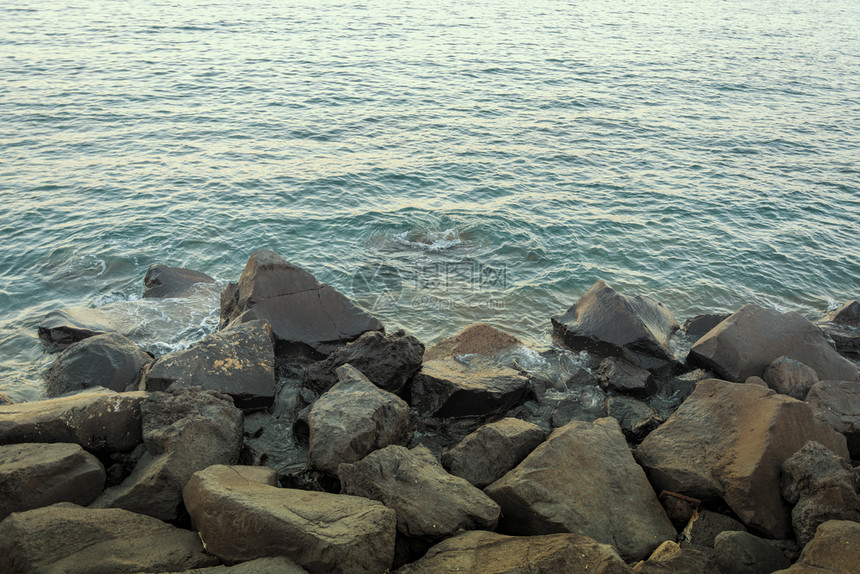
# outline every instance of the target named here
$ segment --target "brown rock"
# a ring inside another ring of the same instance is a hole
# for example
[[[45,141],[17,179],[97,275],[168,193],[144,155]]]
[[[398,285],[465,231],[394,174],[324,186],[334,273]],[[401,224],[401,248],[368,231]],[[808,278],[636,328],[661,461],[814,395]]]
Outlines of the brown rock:
[[[487,324],[481,323],[474,323],[467,326],[454,336],[443,340],[429,348],[425,353],[424,359],[428,361],[436,359],[461,355],[476,354],[491,356],[522,345],[520,340]]]
[[[762,376],[768,386],[778,392],[800,400],[804,400],[808,392],[818,381],[817,373],[811,368],[796,360],[781,356],[772,362],[765,370]]]
[[[796,563],[787,569],[777,571],[772,574],[852,574],[860,571],[860,523],[848,521],[832,520],[820,525],[817,530],[813,539],[804,547],[800,557]]]
[[[855,381],[828,381],[821,381],[812,387],[806,397],[806,401],[815,416],[829,424],[832,428],[846,437],[849,452],[852,459],[860,459],[860,385]]]
[[[714,559],[710,556],[694,548],[684,547],[673,541],[664,541],[651,555],[647,561],[640,562],[633,567],[633,571],[640,574],[721,574]]]

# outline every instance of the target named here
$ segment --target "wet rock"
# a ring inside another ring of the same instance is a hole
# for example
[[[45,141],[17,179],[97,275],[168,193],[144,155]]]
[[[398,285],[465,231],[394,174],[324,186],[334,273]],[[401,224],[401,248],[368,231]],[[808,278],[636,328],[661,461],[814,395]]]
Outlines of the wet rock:
[[[478,488],[482,488],[499,479],[518,464],[545,439],[545,432],[537,425],[515,418],[507,418],[485,425],[470,434],[453,448],[442,455],[442,464],[451,474],[465,479]]]
[[[200,283],[215,283],[215,279],[201,272],[189,269],[172,267],[162,264],[153,264],[148,269],[144,279],[145,287],[143,298],[169,298],[186,296],[194,286]]]
[[[6,395],[2,393],[0,393],[0,406],[14,404],[14,401],[11,399]]]
[[[320,395],[337,383],[336,368],[348,363],[365,375],[373,384],[386,391],[397,394],[420,368],[424,352],[424,346],[416,337],[405,335],[402,331],[389,335],[376,331],[370,331],[335,351],[325,359],[308,366],[303,383]]]
[[[184,489],[185,504],[207,549],[225,561],[245,561],[267,556],[285,556],[313,574],[346,574],[359,573],[378,574],[390,566],[394,555],[395,513],[378,502],[358,497],[279,488],[257,481],[242,468],[216,465],[194,474]]]
[[[697,518],[692,524],[684,533],[684,540],[696,546],[713,547],[718,534],[725,531],[738,531],[747,532],[746,527],[739,521],[728,515],[703,509],[699,509]]]
[[[152,356],[122,335],[115,332],[92,336],[70,345],[45,372],[44,377],[48,396],[56,396],[91,387],[104,387],[118,392],[135,390],[143,371],[153,360]]]
[[[258,319],[268,321],[279,343],[288,347],[308,347],[313,351],[326,355],[368,331],[380,331],[384,328],[378,320],[357,307],[333,287],[318,282],[315,277],[303,269],[288,262],[271,250],[260,250],[252,254],[236,287],[228,286],[222,294],[221,328],[232,322],[242,323]]]
[[[787,395],[800,400],[804,400],[808,392],[819,381],[815,370],[796,360],[781,356],[772,362],[765,370],[762,377],[769,387],[779,393]]]
[[[340,382],[319,398],[312,407],[309,416],[309,466],[336,475],[339,464],[358,461],[375,450],[394,444],[402,445],[408,443],[413,427],[408,404],[398,397],[377,387],[355,368],[348,364],[337,367],[337,374]]]
[[[816,417],[828,423],[832,428],[846,437],[850,457],[855,460],[860,459],[860,385],[855,381],[828,381],[821,381],[812,387],[806,398],[807,403]]]
[[[682,547],[674,541],[664,541],[651,555],[647,561],[640,562],[633,567],[633,573],[643,574],[722,574],[718,568],[715,559],[700,550],[688,547]]]
[[[425,352],[424,359],[428,361],[448,357],[476,354],[487,356],[494,356],[522,345],[520,340],[496,328],[484,323],[473,323],[462,330],[454,336],[443,340],[434,345]]]
[[[407,446],[411,448],[418,446],[425,446],[433,453],[437,460],[441,460],[442,455],[463,440],[470,434],[488,422],[488,417],[468,417],[441,419],[430,417],[416,420],[416,428]]]
[[[263,408],[272,404],[275,393],[275,359],[271,327],[266,322],[253,321],[233,326],[206,337],[188,349],[171,353],[157,360],[146,374],[144,383],[147,390],[162,391],[175,384],[182,387],[199,386],[205,389],[226,393],[232,397],[238,407],[245,409]]]
[[[701,337],[711,330],[724,320],[730,316],[730,314],[702,314],[687,319],[683,326],[685,333],[690,337],[697,339]]]
[[[796,538],[799,544],[804,545],[812,539],[819,524],[831,520],[851,520],[860,523],[860,496],[858,478],[854,473],[850,464],[819,443],[809,441],[805,446],[783,463],[782,490],[784,498],[795,505],[791,515]]]
[[[425,362],[417,375],[413,379],[411,387],[411,404],[422,415],[442,418],[486,415],[502,413],[525,401],[531,394],[528,378],[518,371],[488,363],[480,362],[465,364],[455,358],[444,358]]]
[[[575,532],[615,546],[622,557],[627,561],[643,559],[664,540],[675,538],[676,533],[658,500],[641,467],[635,463],[616,419],[604,418],[592,423],[576,421],[556,430],[519,465],[484,491],[502,506],[503,518],[500,527],[504,532],[531,535],[559,532]]]
[[[395,574],[436,574],[448,572],[461,572],[465,574],[503,574],[525,572],[532,574],[558,574],[564,572],[594,572],[602,574],[627,574],[632,572],[611,546],[598,543],[587,537],[575,534],[553,534],[541,536],[507,536],[487,531],[468,531],[443,541],[431,548],[424,557],[397,570]]]
[[[854,300],[827,314],[825,318],[817,323],[818,327],[828,335],[834,343],[837,352],[849,357],[860,358],[860,302]]]
[[[71,309],[51,311],[46,316],[38,325],[38,333],[39,337],[62,349],[76,342],[92,336],[112,332],[122,332],[123,330],[114,317],[106,312],[90,308],[80,307]]]
[[[606,395],[598,386],[584,386],[556,398],[556,400],[546,399],[541,403],[554,403],[551,413],[550,424],[551,428],[559,428],[575,420],[593,422],[598,419],[607,416],[605,403]]]
[[[617,420],[627,440],[636,443],[641,442],[646,436],[663,422],[663,418],[652,408],[647,404],[633,398],[614,394],[606,399],[607,415]]]
[[[651,369],[651,362],[642,363],[644,358],[656,359],[660,362],[674,363],[675,359],[670,346],[670,336],[678,329],[678,325],[670,311],[662,304],[642,296],[626,296],[616,291],[603,281],[597,281],[565,314],[552,316],[553,333],[565,346],[575,351],[584,350],[602,356],[622,356]]]
[[[788,510],[779,492],[780,465],[809,440],[819,441],[841,454],[848,454],[843,437],[815,418],[804,403],[760,386],[731,383],[713,378],[700,382],[695,391],[667,421],[648,435],[636,451],[636,457],[645,468],[656,489],[680,493],[707,501],[722,500],[747,524],[774,538],[787,538],[792,534]]]
[[[0,444],[35,442],[58,442],[78,444],[90,452],[103,453],[131,451],[142,440],[140,404],[148,395],[142,392],[115,393],[111,391],[97,390],[59,398],[0,406]]]
[[[768,365],[781,356],[785,356],[803,363],[813,369],[820,379],[849,380],[858,380],[858,368],[836,352],[819,329],[805,318],[793,312],[783,314],[776,311],[749,304],[743,307],[696,342],[691,349],[688,358],[688,363],[712,370],[719,376],[730,381],[741,382],[752,376],[761,376]]]
[[[819,526],[813,539],[804,547],[800,557],[796,563],[787,569],[774,572],[773,574],[846,574],[860,572],[860,524],[851,521],[831,520]]]
[[[587,369],[583,368],[577,368],[564,383],[564,388],[568,390],[586,386],[596,386],[600,384],[598,378]]]
[[[71,502],[82,505],[89,504],[103,491],[105,480],[105,470],[100,461],[76,444],[62,443],[44,444],[40,442],[0,446],[0,521],[11,513],[47,506],[59,502]]]
[[[789,567],[791,563],[778,548],[769,542],[746,532],[730,531],[720,533],[715,540],[714,548],[716,552],[716,558],[721,574],[769,574],[773,571]]]
[[[171,573],[169,574],[307,574],[306,570],[297,565],[293,561],[281,556],[275,557],[266,557],[240,563],[233,566],[229,566],[223,565]]]
[[[602,387],[633,396],[640,397],[646,397],[656,392],[656,386],[650,372],[613,357],[608,357],[602,361],[597,373],[597,377]]]
[[[650,400],[650,404],[664,419],[668,418],[687,397],[694,391],[697,384],[711,376],[706,370],[698,369],[667,379],[655,379],[657,390]]]
[[[87,509],[70,503],[59,503],[54,505],[11,515],[0,523],[0,572],[60,572],[71,574],[161,572],[169,570],[184,570],[217,564],[218,560],[206,553],[196,533],[171,526],[151,517],[137,514],[120,509]]]
[[[167,392],[153,392],[142,405],[143,438],[147,451],[140,459],[131,475],[119,485],[108,489],[91,505],[95,508],[122,508],[164,520],[173,520],[179,517],[183,488],[194,472],[216,464],[236,464],[242,445],[243,416],[227,395],[194,387],[171,389]]]

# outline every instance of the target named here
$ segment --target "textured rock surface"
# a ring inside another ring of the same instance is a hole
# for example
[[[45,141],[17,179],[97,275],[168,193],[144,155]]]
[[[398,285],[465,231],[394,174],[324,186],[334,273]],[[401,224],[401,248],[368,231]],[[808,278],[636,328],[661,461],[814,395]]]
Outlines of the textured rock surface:
[[[203,283],[215,283],[214,279],[204,273],[189,269],[172,267],[162,264],[154,264],[149,267],[144,279],[145,288],[143,298],[162,298],[181,297],[187,295],[196,284]]]
[[[833,520],[824,523],[818,527],[814,538],[804,547],[800,557],[796,563],[787,569],[774,572],[773,574],[852,574],[860,571],[860,523],[848,521]]]
[[[467,326],[454,336],[443,340],[429,348],[425,353],[425,360],[431,360],[448,357],[476,354],[487,356],[492,356],[522,345],[520,340],[490,325],[482,323],[474,323]]]
[[[153,360],[151,356],[127,338],[117,333],[108,333],[90,337],[70,345],[44,373],[47,395],[56,396],[91,387],[104,387],[118,392],[135,390],[143,370]]]
[[[746,532],[729,531],[720,533],[715,540],[714,549],[716,553],[716,558],[721,574],[769,574],[775,570],[787,568],[791,563],[778,548],[769,542]]]
[[[827,314],[824,320],[816,324],[833,340],[837,351],[842,354],[854,358],[860,358],[860,302],[853,300],[843,305],[839,308]]]
[[[143,392],[116,393],[108,391],[93,391],[66,397],[0,406],[0,444],[32,442],[61,442],[78,444],[92,452],[124,452],[132,450],[142,440],[140,404],[148,395]]]
[[[689,352],[688,362],[711,370],[724,379],[741,383],[751,376],[761,376],[768,365],[782,355],[799,361],[812,368],[820,379],[849,380],[858,380],[858,370],[855,365],[837,353],[817,327],[799,314],[792,312],[783,314],[776,311],[750,304],[743,307],[696,342]]]
[[[843,456],[847,454],[844,438],[814,416],[804,403],[757,385],[736,384],[716,379],[709,379],[699,383],[695,391],[667,421],[648,435],[636,451],[637,458],[646,469],[656,489],[677,492],[705,500],[722,499],[747,524],[775,538],[786,538],[792,535],[788,509],[779,492],[780,469],[782,462],[799,450],[809,439],[819,441]]]
[[[38,326],[38,336],[60,348],[64,348],[75,342],[97,335],[112,332],[122,332],[123,330],[114,317],[108,313],[95,309],[83,307],[52,311],[48,313]]]
[[[478,488],[482,488],[497,480],[518,464],[545,439],[545,432],[537,425],[515,418],[506,418],[499,421],[484,425],[466,437],[453,448],[443,454],[441,463],[451,474],[465,479]]]
[[[781,356],[772,362],[765,370],[762,377],[768,386],[778,392],[803,401],[810,389],[819,381],[815,370],[796,360]]]
[[[856,460],[860,459],[860,385],[855,381],[834,381],[826,380],[818,383],[812,387],[806,398],[807,403],[816,417],[828,423],[832,428],[846,437],[849,451],[851,458]]]
[[[0,523],[0,572],[61,572],[67,574],[112,574],[182,570],[217,564],[217,560],[205,552],[196,533],[171,526],[153,518],[118,509],[88,509],[69,503],[61,503],[50,506],[11,515]]]
[[[687,335],[694,338],[699,338],[715,327],[724,320],[730,316],[729,314],[704,314],[688,318],[685,322],[683,328]]]
[[[638,397],[645,397],[654,393],[656,389],[652,374],[648,371],[635,366],[623,360],[612,357],[607,357],[601,362],[597,373],[597,377],[602,387],[608,389]]]
[[[746,527],[742,523],[727,515],[703,509],[698,509],[698,517],[693,523],[685,532],[685,541],[698,546],[713,548],[716,537],[719,533],[726,531],[747,531]]]
[[[351,496],[278,488],[253,480],[233,467],[216,465],[194,474],[184,489],[185,504],[208,550],[226,561],[242,561],[268,556],[286,556],[313,574],[345,574],[358,573],[379,574],[390,566],[394,555],[395,513],[378,502]]]
[[[338,367],[337,372],[340,382],[325,393],[313,404],[308,418],[309,432],[309,466],[335,475],[339,464],[358,461],[375,450],[394,444],[404,445],[409,441],[413,426],[408,404],[398,397],[377,387],[355,368],[348,364]]]
[[[662,423],[663,419],[655,410],[645,403],[630,397],[616,395],[607,397],[606,402],[607,415],[617,420],[626,438],[631,442],[639,443],[652,431]]]
[[[223,565],[189,570],[182,572],[175,572],[169,574],[307,574],[306,570],[297,565],[292,561],[282,556],[261,558],[241,563],[231,566]]]
[[[0,521],[11,513],[47,506],[60,502],[71,502],[81,505],[89,504],[103,491],[106,471],[100,461],[76,444],[63,443],[45,444],[38,442],[0,446]]]
[[[447,473],[427,448],[421,446],[411,450],[398,446],[390,446],[373,453],[356,463],[341,465],[338,472],[344,493],[378,500],[397,513],[397,530],[403,535],[433,540],[451,536],[459,530],[494,529],[498,522],[500,509],[498,505],[481,491],[463,479]]]
[[[631,455],[617,421],[604,417],[593,423],[575,421],[556,430],[519,465],[502,478],[486,488],[485,492],[501,505],[503,514],[501,528],[508,533],[531,535],[558,532],[575,532],[614,546],[625,560],[642,560],[663,541],[675,538],[676,533],[645,475]]]
[[[718,568],[714,558],[697,549],[687,547],[683,548],[674,541],[666,541],[659,546],[646,561],[640,562],[633,567],[633,571],[638,574],[723,574]]]
[[[199,386],[205,389],[229,394],[240,408],[258,408],[272,405],[275,393],[275,366],[273,336],[269,325],[259,320],[233,326],[228,329],[209,335],[188,349],[168,354],[155,362],[146,374],[144,387],[151,391],[163,391],[173,384],[184,387]]]

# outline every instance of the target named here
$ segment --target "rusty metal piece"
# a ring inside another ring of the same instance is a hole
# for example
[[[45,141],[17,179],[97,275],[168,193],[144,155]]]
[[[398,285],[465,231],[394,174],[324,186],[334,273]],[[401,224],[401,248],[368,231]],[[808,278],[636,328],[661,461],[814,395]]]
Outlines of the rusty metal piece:
[[[659,500],[663,501],[667,497],[672,497],[680,499],[690,503],[696,508],[701,504],[701,500],[689,496],[674,492],[663,490],[659,496]]]

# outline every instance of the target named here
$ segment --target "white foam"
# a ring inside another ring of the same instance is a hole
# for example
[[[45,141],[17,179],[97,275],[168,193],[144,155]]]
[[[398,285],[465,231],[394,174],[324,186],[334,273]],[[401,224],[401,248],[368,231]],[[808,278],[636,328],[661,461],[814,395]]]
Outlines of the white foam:
[[[430,231],[425,233],[409,231],[404,232],[393,235],[393,239],[398,242],[405,245],[427,251],[441,251],[463,243],[456,229],[450,228],[440,231]]]

